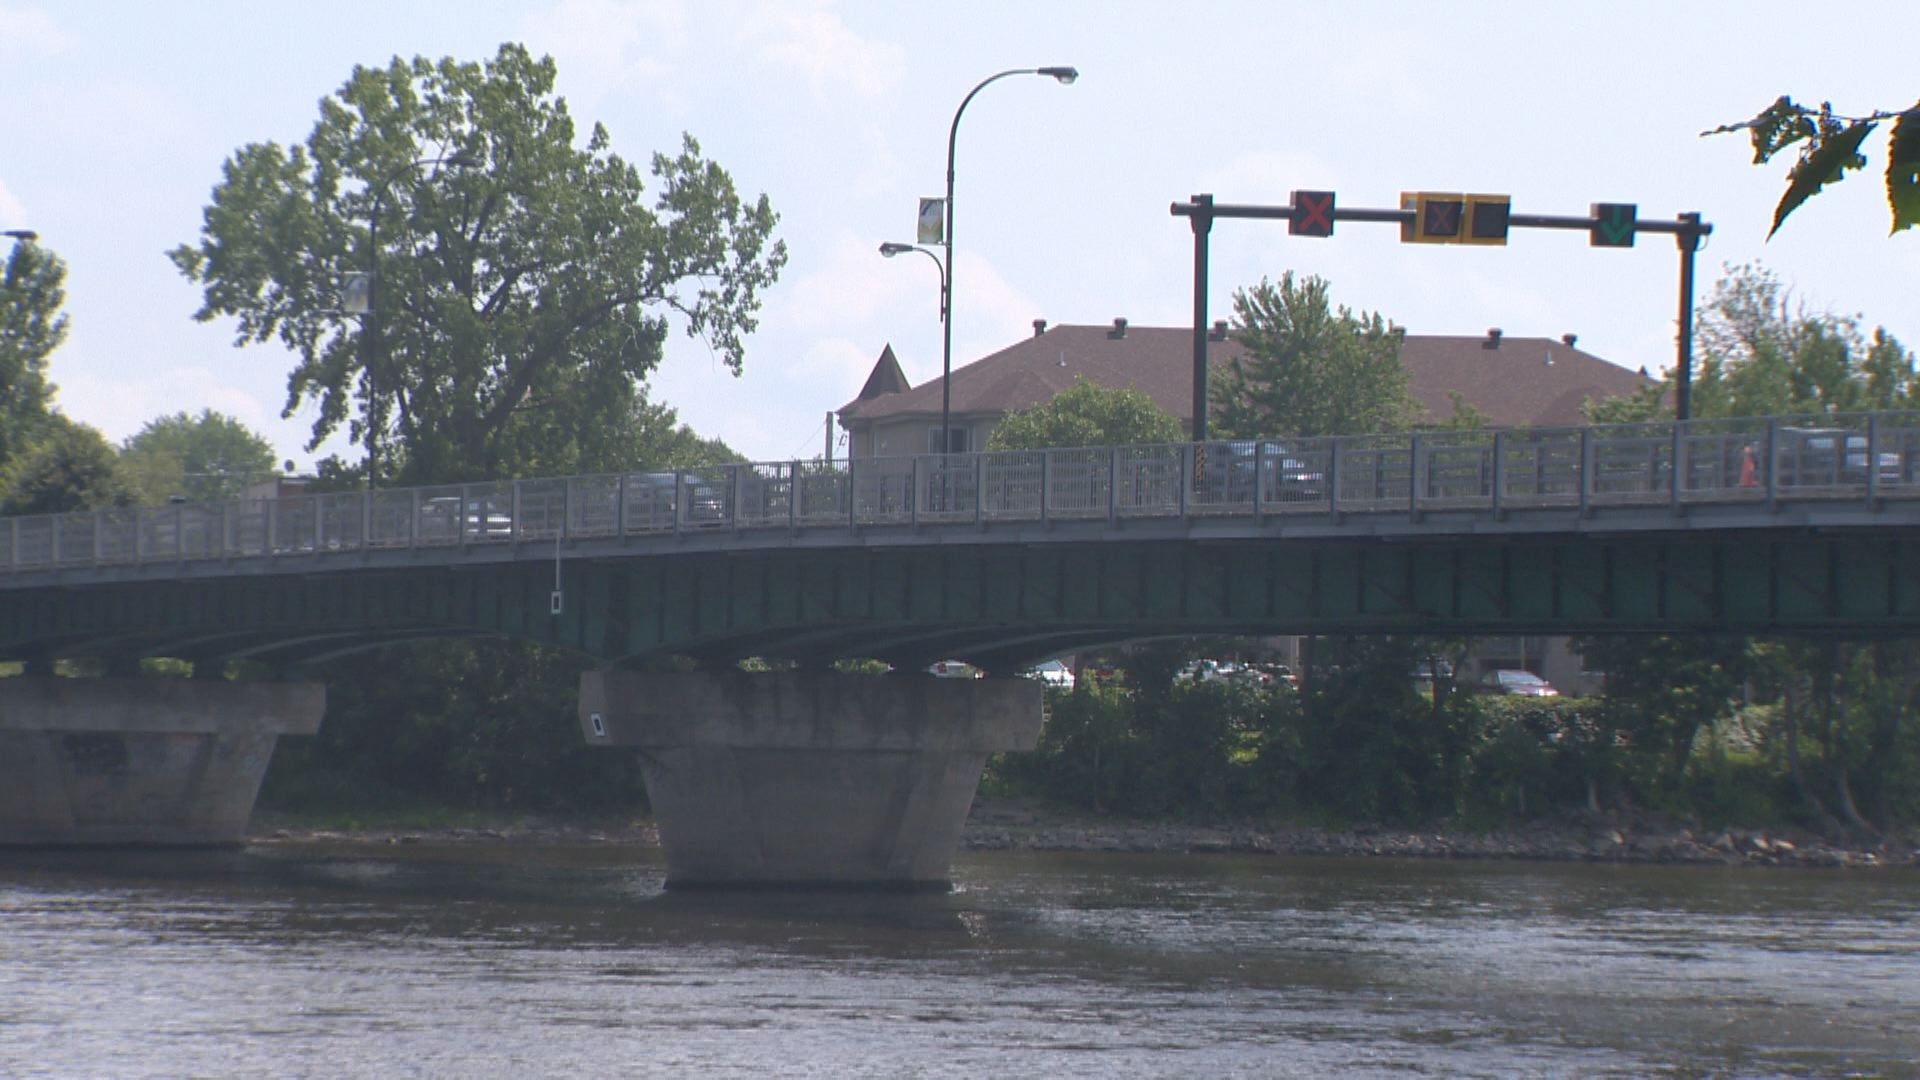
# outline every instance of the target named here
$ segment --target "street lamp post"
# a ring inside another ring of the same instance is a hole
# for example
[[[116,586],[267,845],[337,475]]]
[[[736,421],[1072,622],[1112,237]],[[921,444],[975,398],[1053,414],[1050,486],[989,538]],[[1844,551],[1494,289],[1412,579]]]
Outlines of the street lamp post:
[[[368,383],[367,452],[367,486],[370,491],[376,486],[378,428],[385,425],[383,415],[379,426],[375,424],[378,395],[379,369],[386,365],[378,298],[380,287],[378,229],[382,205],[392,182],[403,174],[423,166],[436,165],[465,168],[480,164],[477,158],[461,151],[450,155],[418,158],[399,165],[382,176],[373,189],[373,199],[369,213],[369,266],[363,339],[363,365]]]
[[[947,321],[948,309],[948,281],[947,270],[939,255],[927,248],[911,244],[894,242],[885,242],[880,245],[879,251],[884,256],[890,258],[903,253],[918,252],[927,255],[935,265],[940,275],[940,302],[939,317],[943,324]]]
[[[939,436],[942,456],[951,451],[950,421],[951,402],[952,334],[951,302],[954,267],[953,241],[954,221],[955,155],[959,123],[967,106],[982,89],[1000,79],[1017,75],[1039,75],[1053,78],[1064,85],[1073,83],[1079,75],[1076,68],[1069,66],[1052,66],[1030,69],[1012,69],[995,74],[981,81],[967,94],[956,111],[950,129],[946,176],[945,225],[943,244],[946,254],[943,289],[944,303],[942,412]]]

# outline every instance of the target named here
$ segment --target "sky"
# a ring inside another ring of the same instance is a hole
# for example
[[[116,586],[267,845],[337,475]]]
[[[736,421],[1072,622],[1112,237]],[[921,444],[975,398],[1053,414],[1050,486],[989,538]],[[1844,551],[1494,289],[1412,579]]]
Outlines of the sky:
[[[1034,321],[1191,326],[1192,230],[1168,208],[1199,192],[1225,203],[1286,204],[1293,189],[1335,190],[1340,207],[1393,208],[1404,190],[1510,193],[1515,213],[1582,215],[1593,202],[1634,202],[1645,219],[1698,210],[1714,228],[1697,262],[1701,299],[1728,265],[1758,260],[1814,309],[1861,316],[1920,347],[1920,229],[1889,238],[1883,186],[1885,130],[1868,141],[1869,170],[1806,204],[1770,242],[1765,238],[1787,163],[1756,169],[1744,136],[1699,137],[1703,130],[1751,116],[1783,93],[1852,113],[1906,107],[1920,92],[1910,51],[1920,36],[1920,4],[1721,2],[1492,3],[972,0],[957,4],[717,0],[337,0],[315,3],[0,0],[0,229],[30,228],[68,264],[69,340],[49,361],[60,409],[120,442],[155,417],[210,408],[247,423],[302,469],[343,442],[308,451],[313,405],[281,418],[292,357],[275,345],[236,347],[230,321],[195,322],[200,296],[164,253],[195,240],[224,161],[243,144],[305,142],[327,97],[360,65],[382,66],[395,56],[485,60],[510,40],[556,60],[559,88],[583,134],[599,121],[622,157],[643,162],[690,132],[746,193],[770,197],[791,262],[766,299],[739,378],[678,324],[650,395],[755,461],[820,454],[826,413],[850,401],[889,343],[915,386],[941,372],[938,269],[926,257],[881,258],[880,242],[913,240],[918,198],[943,194],[949,124],[974,85],[1001,70],[1072,64],[1076,84],[1025,75],[994,82],[967,106],[956,144],[954,362],[956,366],[1022,340]],[[1643,235],[1633,250],[1590,249],[1581,233],[1516,230],[1505,248],[1403,245],[1394,227],[1341,222],[1330,239],[1290,237],[1284,223],[1227,219],[1211,233],[1210,318],[1228,317],[1234,291],[1290,271],[1328,278],[1335,301],[1425,334],[1579,335],[1580,348],[1630,368],[1673,365],[1679,258],[1672,237]]]

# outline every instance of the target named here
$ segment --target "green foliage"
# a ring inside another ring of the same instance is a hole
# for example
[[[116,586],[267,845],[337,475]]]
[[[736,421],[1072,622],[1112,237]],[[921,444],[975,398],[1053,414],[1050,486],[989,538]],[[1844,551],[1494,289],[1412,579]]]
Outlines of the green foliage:
[[[671,313],[737,373],[761,300],[786,260],[784,245],[770,240],[776,218],[765,198],[743,202],[728,175],[687,138],[677,156],[654,155],[651,171],[658,187],[649,206],[640,170],[611,151],[608,133],[597,125],[580,140],[564,100],[554,94],[555,65],[509,43],[485,64],[395,58],[386,68],[360,68],[330,97],[305,145],[249,144],[230,157],[205,216],[200,242],[169,253],[183,274],[205,289],[198,319],[236,318],[239,345],[277,340],[301,357],[289,380],[288,415],[309,401],[318,406],[310,449],[343,425],[382,475],[416,483],[573,471],[581,461],[612,456],[587,445],[628,418],[641,384],[660,361]],[[375,312],[356,327],[339,315],[348,274],[376,268]]]
[[[1752,119],[1715,128],[1704,135],[1746,131],[1750,137],[1756,165],[1765,164],[1787,148],[1798,147],[1798,155],[1788,174],[1788,187],[1776,207],[1769,239],[1795,210],[1829,184],[1843,180],[1849,170],[1864,168],[1868,162],[1860,147],[1882,121],[1894,120],[1887,151],[1888,162],[1885,178],[1893,234],[1920,223],[1920,104],[1901,112],[1877,111],[1865,117],[1838,116],[1827,102],[1816,109],[1797,104],[1784,95]]]
[[[1184,440],[1184,434],[1178,420],[1157,406],[1147,394],[1132,388],[1106,388],[1080,375],[1070,387],[1043,404],[1007,414],[996,427],[985,445],[989,451],[1176,443]]]
[[[0,472],[0,512],[11,514],[43,514],[132,505],[135,493],[121,471],[115,451],[97,429],[52,413],[44,427],[40,438],[15,456]]]
[[[1450,416],[1438,426],[1444,430],[1482,430],[1489,426],[1488,416],[1475,406],[1460,391],[1449,389],[1448,394],[1451,410]]]
[[[1211,405],[1220,434],[1245,439],[1271,435],[1320,436],[1401,430],[1416,414],[1400,359],[1401,333],[1376,313],[1358,314],[1330,305],[1327,281],[1313,275],[1296,281],[1290,271],[1277,284],[1267,281],[1235,293],[1236,335],[1245,350],[1213,385]]]
[[[65,262],[33,241],[14,242],[0,278],[0,467],[42,435],[49,419],[50,404],[55,388],[46,379],[47,358],[65,340],[69,319],[63,314]]]
[[[1657,383],[1643,387],[1633,394],[1600,399],[1588,399],[1583,402],[1582,411],[1587,421],[1592,424],[1610,424],[1643,423],[1673,419],[1665,399],[1671,388],[1665,383]]]
[[[336,663],[352,677],[329,679],[328,719],[313,739],[282,741],[261,797],[268,808],[312,811],[346,803],[373,806],[430,798],[461,807],[539,811],[581,811],[631,806],[642,800],[642,788],[635,759],[584,745],[577,714],[578,677],[592,660],[523,643],[487,640],[430,642],[390,647]]]
[[[1575,647],[1593,669],[1608,672],[1604,722],[1624,749],[1640,790],[1658,802],[1669,805],[1678,797],[1699,733],[1730,717],[1747,678],[1756,668],[1752,639],[1693,635],[1682,637],[1599,637],[1576,640]]]
[[[1797,301],[1774,273],[1756,264],[1730,265],[1701,311],[1699,334],[1703,355],[1695,381],[1694,399],[1696,416],[1752,416],[1910,407],[1920,400],[1920,376],[1916,376],[1914,356],[1882,328],[1870,340],[1861,333],[1858,318],[1811,310]]]
[[[649,401],[643,390],[635,396],[626,418],[597,439],[583,441],[579,448],[577,466],[582,472],[656,471],[690,469],[744,462],[745,458],[717,438],[704,438],[680,420],[674,407]]]
[[[274,449],[267,441],[234,419],[206,408],[197,418],[183,412],[150,421],[122,444],[121,461],[142,502],[156,505],[178,495],[192,501],[217,502],[238,498],[245,487],[272,477],[276,467]]]

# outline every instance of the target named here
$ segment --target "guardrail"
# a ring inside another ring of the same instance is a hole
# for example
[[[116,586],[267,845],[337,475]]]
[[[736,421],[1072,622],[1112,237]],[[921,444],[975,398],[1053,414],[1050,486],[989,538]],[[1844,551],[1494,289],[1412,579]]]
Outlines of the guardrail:
[[[1920,499],[1920,413],[1874,413],[1543,429],[1444,431],[1313,439],[1276,438],[1196,444],[974,453],[844,461],[731,465],[683,472],[599,475],[0,518],[0,574],[50,568],[268,557],[297,554],[735,530],[1184,517],[1408,513],[1744,503],[1775,506],[1812,500]]]

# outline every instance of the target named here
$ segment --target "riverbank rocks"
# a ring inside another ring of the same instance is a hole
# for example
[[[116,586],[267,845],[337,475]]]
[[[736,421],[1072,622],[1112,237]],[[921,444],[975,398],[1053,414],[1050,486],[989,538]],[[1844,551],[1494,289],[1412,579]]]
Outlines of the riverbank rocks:
[[[1692,827],[1648,817],[1539,822],[1482,832],[1436,830],[1402,831],[1366,824],[1343,830],[1278,823],[1236,826],[1134,821],[1040,807],[1028,800],[978,799],[962,841],[971,850],[1092,851],[1151,853],[1248,854],[1609,862],[1690,865],[1841,867],[1920,866],[1920,850],[1902,844],[1889,850],[1842,847],[1811,836],[1792,839],[1762,830],[1723,829],[1701,833]]]
[[[1148,854],[1335,856],[1829,868],[1920,867],[1920,848],[1910,839],[1877,847],[1848,847],[1810,835],[1732,828],[1707,830],[1646,815],[1534,822],[1485,831],[1436,829],[1398,830],[1370,824],[1343,830],[1281,822],[1187,823],[1131,820],[1047,807],[1031,799],[977,798],[961,840],[966,849],[981,851],[1061,851]],[[649,847],[658,845],[657,829],[648,820],[587,823],[525,818],[491,827],[380,829],[314,829],[277,817],[256,822],[255,843],[328,842],[418,844],[607,844]]]

